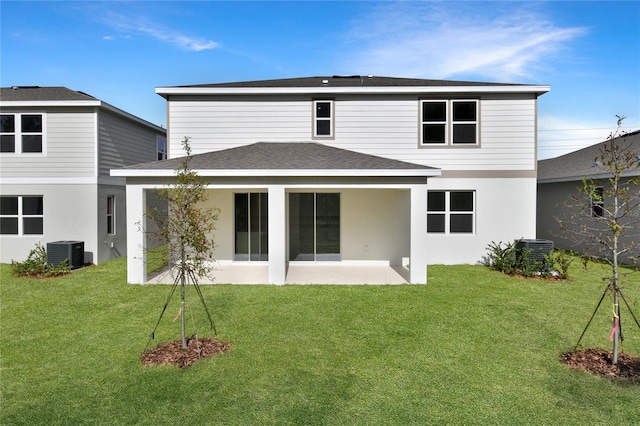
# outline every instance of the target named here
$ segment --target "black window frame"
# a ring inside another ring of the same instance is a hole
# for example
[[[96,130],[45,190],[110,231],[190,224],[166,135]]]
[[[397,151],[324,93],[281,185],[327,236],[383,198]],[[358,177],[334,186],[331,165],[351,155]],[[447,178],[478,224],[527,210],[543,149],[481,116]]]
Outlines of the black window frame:
[[[472,190],[429,190],[427,193],[427,233],[431,234],[454,235],[475,235],[476,231],[476,191]],[[470,195],[470,199],[455,199],[463,195]]]
[[[41,155],[45,153],[46,135],[46,114],[42,112],[27,112],[23,113],[4,113],[0,114],[0,147],[0,155]],[[4,128],[12,121],[11,128]],[[35,123],[35,128],[31,125]]]
[[[7,236],[40,236],[44,235],[44,196],[40,195],[2,195],[0,198],[0,235]],[[15,205],[15,209],[13,208],[9,211],[8,207],[12,207]],[[9,201],[12,205],[8,206]]]
[[[419,128],[419,147],[431,148],[438,147],[480,147],[480,99],[461,98],[457,99],[435,99],[421,99],[419,103],[420,124]],[[426,108],[439,104],[441,112],[433,108]],[[472,112],[472,116],[464,115],[465,112]],[[466,109],[463,108],[465,104],[469,104]]]
[[[317,99],[313,99],[312,103],[313,107],[313,120],[312,139],[334,139],[335,115],[335,100],[328,98],[319,98]],[[328,104],[329,108],[328,112],[328,116],[324,116],[324,111],[322,111],[323,115],[319,114],[321,104]],[[326,132],[319,132],[321,123],[323,126],[323,131],[326,127]]]

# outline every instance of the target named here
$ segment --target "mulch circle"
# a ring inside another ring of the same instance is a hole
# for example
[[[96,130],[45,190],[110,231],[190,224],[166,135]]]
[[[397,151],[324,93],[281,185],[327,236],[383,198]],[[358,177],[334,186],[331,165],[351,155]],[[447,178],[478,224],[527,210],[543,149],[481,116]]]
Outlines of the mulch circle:
[[[560,360],[568,366],[595,374],[611,378],[631,379],[632,381],[640,383],[640,357],[633,356],[628,354],[619,353],[616,366],[611,363],[613,354],[602,349],[593,348],[595,349],[586,349],[567,352],[561,355]]]
[[[184,369],[188,367],[199,360],[217,355],[227,351],[231,348],[230,342],[221,342],[216,339],[208,338],[191,338],[187,340],[187,348],[182,348],[181,340],[166,342],[161,344],[154,348],[145,351],[140,357],[143,366],[174,365]]]

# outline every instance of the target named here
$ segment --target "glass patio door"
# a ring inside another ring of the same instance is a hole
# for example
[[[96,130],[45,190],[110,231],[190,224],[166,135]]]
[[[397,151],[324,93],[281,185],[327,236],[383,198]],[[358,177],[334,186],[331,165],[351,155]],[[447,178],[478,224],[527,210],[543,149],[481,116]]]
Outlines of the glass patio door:
[[[289,193],[289,261],[317,261],[340,260],[340,193]]]
[[[234,220],[235,224],[234,241],[235,248],[234,259],[239,260],[264,261],[268,260],[268,202],[267,193],[236,193],[234,201],[235,205],[235,215]]]

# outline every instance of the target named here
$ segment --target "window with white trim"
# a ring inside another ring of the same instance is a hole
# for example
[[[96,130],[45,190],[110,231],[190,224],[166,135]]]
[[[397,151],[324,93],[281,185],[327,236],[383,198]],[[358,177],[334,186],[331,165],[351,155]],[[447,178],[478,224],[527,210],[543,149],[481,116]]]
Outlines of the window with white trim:
[[[478,100],[454,100],[421,100],[421,117],[420,142],[421,146],[473,145],[478,145],[479,141],[478,110]]]
[[[591,217],[602,217],[604,214],[604,187],[596,187],[593,194],[590,198],[591,208]]]
[[[115,204],[116,200],[114,195],[108,195],[107,198],[106,212],[107,230],[107,235],[116,235],[115,212]]]
[[[44,114],[20,113],[15,114],[0,114],[0,153],[28,154],[33,153],[43,153],[44,143]]]
[[[313,133],[313,137],[320,138],[328,138],[333,137],[334,100],[314,100],[313,105],[314,109],[313,114],[313,120],[314,124]]]
[[[157,160],[163,160],[167,159],[167,146],[166,137],[158,135],[156,136],[157,154]]]
[[[0,235],[43,235],[43,196],[30,196],[0,196]]]
[[[474,234],[475,212],[475,191],[428,191],[427,198],[427,233],[455,234]]]

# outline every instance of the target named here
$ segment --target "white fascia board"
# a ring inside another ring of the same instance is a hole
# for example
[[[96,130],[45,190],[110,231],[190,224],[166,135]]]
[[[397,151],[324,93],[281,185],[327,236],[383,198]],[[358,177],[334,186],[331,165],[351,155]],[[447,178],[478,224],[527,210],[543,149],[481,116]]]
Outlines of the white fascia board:
[[[587,176],[581,175],[571,176],[552,178],[537,178],[537,184],[559,183],[562,182],[574,182],[582,181],[586,177],[587,179],[598,180],[609,179],[614,176],[610,173],[602,173],[598,174],[592,174]],[[640,177],[640,169],[634,170],[623,173],[622,178],[627,178]]]
[[[329,86],[313,87],[295,87],[285,88],[263,87],[254,88],[242,87],[226,87],[222,88],[210,87],[158,87],[154,90],[160,95],[252,95],[301,94],[420,94],[447,93],[533,93],[540,95],[550,91],[550,85],[534,85],[528,86],[436,86],[364,87],[333,87]]]
[[[282,169],[248,170],[215,170],[208,169],[204,170],[192,170],[198,175],[204,177],[355,177],[418,177],[441,176],[441,169],[390,169],[386,170],[374,169],[349,170],[339,169],[302,170],[294,169],[290,170]],[[124,169],[112,169],[110,173],[111,177],[176,177],[176,171],[168,169],[164,170]]]
[[[89,106],[91,107],[102,106],[102,102],[98,100],[85,100],[87,101],[71,100],[64,101],[62,100],[55,100],[53,101],[0,101],[0,107],[8,108],[15,107],[40,107],[63,106]]]

